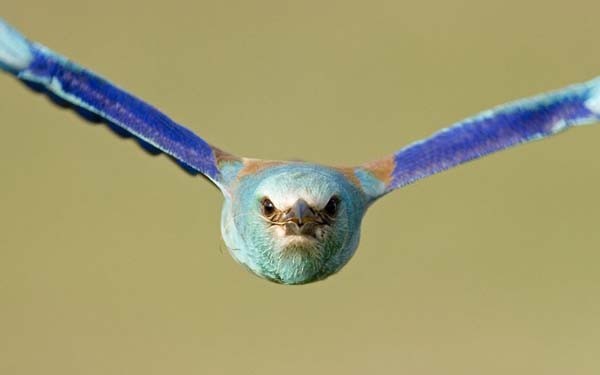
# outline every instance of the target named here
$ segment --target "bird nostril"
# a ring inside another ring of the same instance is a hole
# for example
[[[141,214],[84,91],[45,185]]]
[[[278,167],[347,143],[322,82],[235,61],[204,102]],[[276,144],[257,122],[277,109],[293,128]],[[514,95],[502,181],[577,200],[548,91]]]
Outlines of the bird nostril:
[[[297,226],[299,228],[301,228],[306,222],[301,219],[303,218],[294,217],[289,220],[289,224]]]
[[[301,233],[301,226],[296,223],[298,222],[294,221],[290,221],[286,223],[284,227],[287,235],[297,235]]]

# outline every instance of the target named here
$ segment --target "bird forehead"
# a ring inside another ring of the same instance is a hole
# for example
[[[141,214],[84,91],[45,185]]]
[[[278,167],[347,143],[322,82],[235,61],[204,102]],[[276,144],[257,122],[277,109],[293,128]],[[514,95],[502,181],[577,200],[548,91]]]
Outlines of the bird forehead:
[[[303,172],[293,172],[287,173],[279,174],[265,180],[257,189],[259,195],[269,198],[278,209],[290,207],[301,198],[314,208],[323,208],[327,203],[332,195],[336,194],[339,188],[334,179],[328,176],[317,173]]]
[[[266,194],[276,207],[281,209],[288,208],[294,205],[297,201],[301,199],[307,202],[309,206],[319,209],[325,205],[329,199],[329,197],[322,194],[315,194],[315,192],[310,189],[295,189],[297,190],[277,191],[270,194]]]

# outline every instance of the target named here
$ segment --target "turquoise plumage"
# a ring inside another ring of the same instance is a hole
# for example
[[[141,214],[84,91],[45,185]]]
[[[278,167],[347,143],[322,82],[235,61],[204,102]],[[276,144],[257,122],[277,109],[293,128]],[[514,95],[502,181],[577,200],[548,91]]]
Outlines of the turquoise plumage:
[[[238,157],[218,149],[151,106],[93,73],[44,47],[29,41],[0,19],[0,68],[18,78],[37,91],[42,91],[61,104],[70,105],[87,119],[105,121],[118,135],[135,137],[145,150],[167,154],[188,172],[205,176],[219,188],[224,197],[221,225],[222,234],[229,251],[235,259],[259,276],[282,284],[301,284],[323,279],[339,271],[351,258],[359,243],[361,221],[369,206],[383,195],[415,181],[482,156],[522,143],[551,136],[574,126],[594,123],[600,121],[600,78],[553,92],[503,105],[457,123],[421,141],[416,142],[387,157],[355,167],[341,168],[302,162],[268,161]]]

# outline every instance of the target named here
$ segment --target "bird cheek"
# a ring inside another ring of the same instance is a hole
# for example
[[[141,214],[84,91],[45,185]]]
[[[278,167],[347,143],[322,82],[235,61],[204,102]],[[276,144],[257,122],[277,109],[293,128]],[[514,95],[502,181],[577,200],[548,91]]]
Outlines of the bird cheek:
[[[325,235],[325,230],[321,227],[317,227],[315,231],[315,236],[317,239],[317,240],[321,241],[324,239]]]
[[[284,227],[279,225],[276,225],[269,228],[268,227],[268,231],[273,239],[283,239],[286,235],[286,231]]]

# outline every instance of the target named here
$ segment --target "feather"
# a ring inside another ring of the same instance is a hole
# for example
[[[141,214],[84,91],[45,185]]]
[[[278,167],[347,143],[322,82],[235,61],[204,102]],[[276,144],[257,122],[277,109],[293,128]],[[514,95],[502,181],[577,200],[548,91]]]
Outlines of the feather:
[[[28,41],[0,18],[0,67],[16,76],[36,91],[45,91],[55,104],[73,106],[81,116],[93,122],[101,119],[107,122],[111,129],[121,136],[134,136],[142,148],[152,154],[163,152],[170,156],[187,171],[193,174],[201,173],[212,181],[222,190],[226,189],[221,176],[221,166],[216,150],[204,140],[185,127],[175,122],[155,108],[93,73],[83,68],[43,46]],[[227,154],[229,162],[236,162],[237,158]],[[226,154],[219,150],[218,155]]]
[[[394,154],[379,160],[374,161],[357,168],[357,174],[362,174],[366,185],[372,184],[372,180],[381,181],[385,186],[371,194],[374,198],[426,177],[497,151],[523,143],[540,139],[557,134],[573,126],[592,124],[600,120],[600,77],[589,82],[573,85],[560,90],[505,104],[466,119],[439,131],[428,138],[412,143]]]
[[[30,48],[30,43],[18,32],[0,18],[0,67],[8,71],[15,72],[26,68],[31,62],[33,58],[33,55]]]

